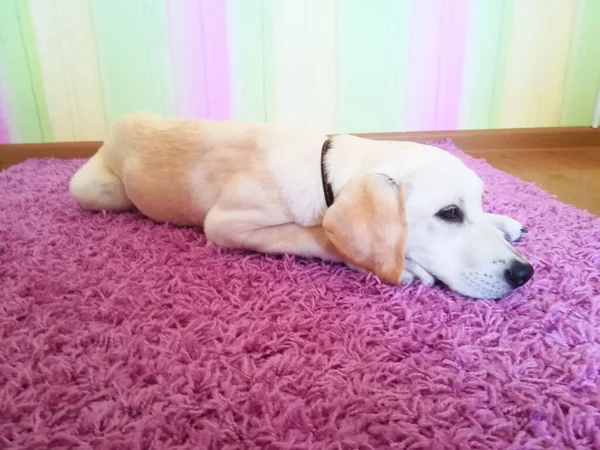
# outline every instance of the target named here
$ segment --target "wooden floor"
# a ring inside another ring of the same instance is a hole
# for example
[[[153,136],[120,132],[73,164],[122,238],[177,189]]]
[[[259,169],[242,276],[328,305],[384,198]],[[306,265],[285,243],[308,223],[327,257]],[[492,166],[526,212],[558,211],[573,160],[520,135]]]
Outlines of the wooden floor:
[[[580,147],[578,148],[526,149],[505,149],[464,150],[471,155],[477,157],[485,158],[490,164],[499,169],[513,174],[524,180],[538,183],[547,191],[558,196],[561,201],[589,211],[600,217],[600,147]]]

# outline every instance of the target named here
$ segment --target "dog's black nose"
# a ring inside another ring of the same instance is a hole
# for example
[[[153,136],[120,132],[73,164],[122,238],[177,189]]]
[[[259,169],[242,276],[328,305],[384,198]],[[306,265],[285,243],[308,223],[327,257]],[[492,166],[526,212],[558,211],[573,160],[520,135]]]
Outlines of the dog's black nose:
[[[509,268],[505,272],[505,277],[508,282],[513,289],[522,286],[528,282],[532,277],[534,273],[534,270],[530,263],[514,260],[511,264]]]

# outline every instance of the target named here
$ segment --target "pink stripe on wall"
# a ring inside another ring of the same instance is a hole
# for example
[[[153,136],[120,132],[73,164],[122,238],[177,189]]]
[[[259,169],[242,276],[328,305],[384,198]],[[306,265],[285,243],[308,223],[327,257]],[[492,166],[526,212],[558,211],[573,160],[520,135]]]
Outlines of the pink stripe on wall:
[[[409,41],[408,59],[406,79],[406,96],[405,129],[410,130],[424,130],[455,129],[458,123],[459,107],[462,77],[467,16],[467,0],[422,0],[412,2],[411,19],[411,35]]]
[[[455,130],[458,126],[462,81],[462,71],[465,48],[468,8],[468,0],[445,0],[442,5],[442,12],[440,28],[441,36],[439,52],[440,64],[438,73],[437,98],[434,128],[440,130]]]
[[[176,110],[178,117],[194,118],[227,119],[231,117],[229,86],[229,70],[227,44],[227,25],[226,2],[206,0],[168,1],[169,36]]]
[[[412,7],[410,20],[411,30],[409,42],[407,70],[405,87],[406,91],[405,129],[409,131],[414,130],[431,130],[435,128],[435,113],[437,94],[437,85],[439,65],[438,50],[441,37],[441,29],[439,25],[442,11],[442,0],[422,0],[410,3]]]
[[[208,102],[206,96],[206,77],[204,72],[203,55],[203,36],[200,0],[190,0],[186,1],[172,1],[167,3],[168,24],[173,84],[173,91],[175,99],[175,110],[178,117],[199,119],[208,117]]]
[[[227,1],[202,0],[204,39],[204,60],[207,85],[208,111],[210,118],[220,120],[231,119],[230,87],[229,72],[227,18]]]

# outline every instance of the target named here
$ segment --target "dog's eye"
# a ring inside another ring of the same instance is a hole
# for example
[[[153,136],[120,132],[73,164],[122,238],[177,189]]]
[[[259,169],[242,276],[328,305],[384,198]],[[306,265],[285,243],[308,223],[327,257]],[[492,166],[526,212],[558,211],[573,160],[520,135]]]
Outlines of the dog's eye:
[[[439,210],[436,216],[443,220],[451,222],[463,222],[463,214],[459,207],[455,205],[451,205]]]

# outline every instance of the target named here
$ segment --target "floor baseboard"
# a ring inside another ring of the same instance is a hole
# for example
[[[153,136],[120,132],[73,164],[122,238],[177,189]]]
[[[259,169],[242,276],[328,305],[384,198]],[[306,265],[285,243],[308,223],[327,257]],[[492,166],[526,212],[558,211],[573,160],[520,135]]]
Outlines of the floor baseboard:
[[[373,133],[356,134],[362,137],[379,140],[392,140],[421,142],[438,141],[449,138],[459,147],[467,151],[472,151],[483,156],[487,150],[494,151],[516,149],[523,151],[530,149],[538,149],[592,147],[600,147],[600,130],[587,127],[558,127],[556,128],[530,128],[487,130],[466,130],[411,132]],[[86,142],[68,142],[17,144],[6,144],[0,145],[0,170],[19,163],[31,158],[40,158],[51,157],[64,159],[81,158],[87,158],[93,155],[101,145],[101,141],[90,141]]]
[[[35,158],[57,158],[62,159],[89,158],[96,152],[101,145],[101,141],[95,141],[91,142],[64,142],[42,143],[20,144],[6,144],[0,145],[0,170],[20,163],[28,159]]]
[[[588,127],[557,127],[553,128],[524,128],[510,129],[476,130],[435,131],[419,132],[383,133],[372,133],[360,134],[362,137],[381,140],[407,140],[419,142],[438,141],[448,138],[452,139],[456,146],[465,150],[475,150],[479,152],[487,150],[512,149],[567,148],[588,147],[600,146],[600,129],[595,129]]]

